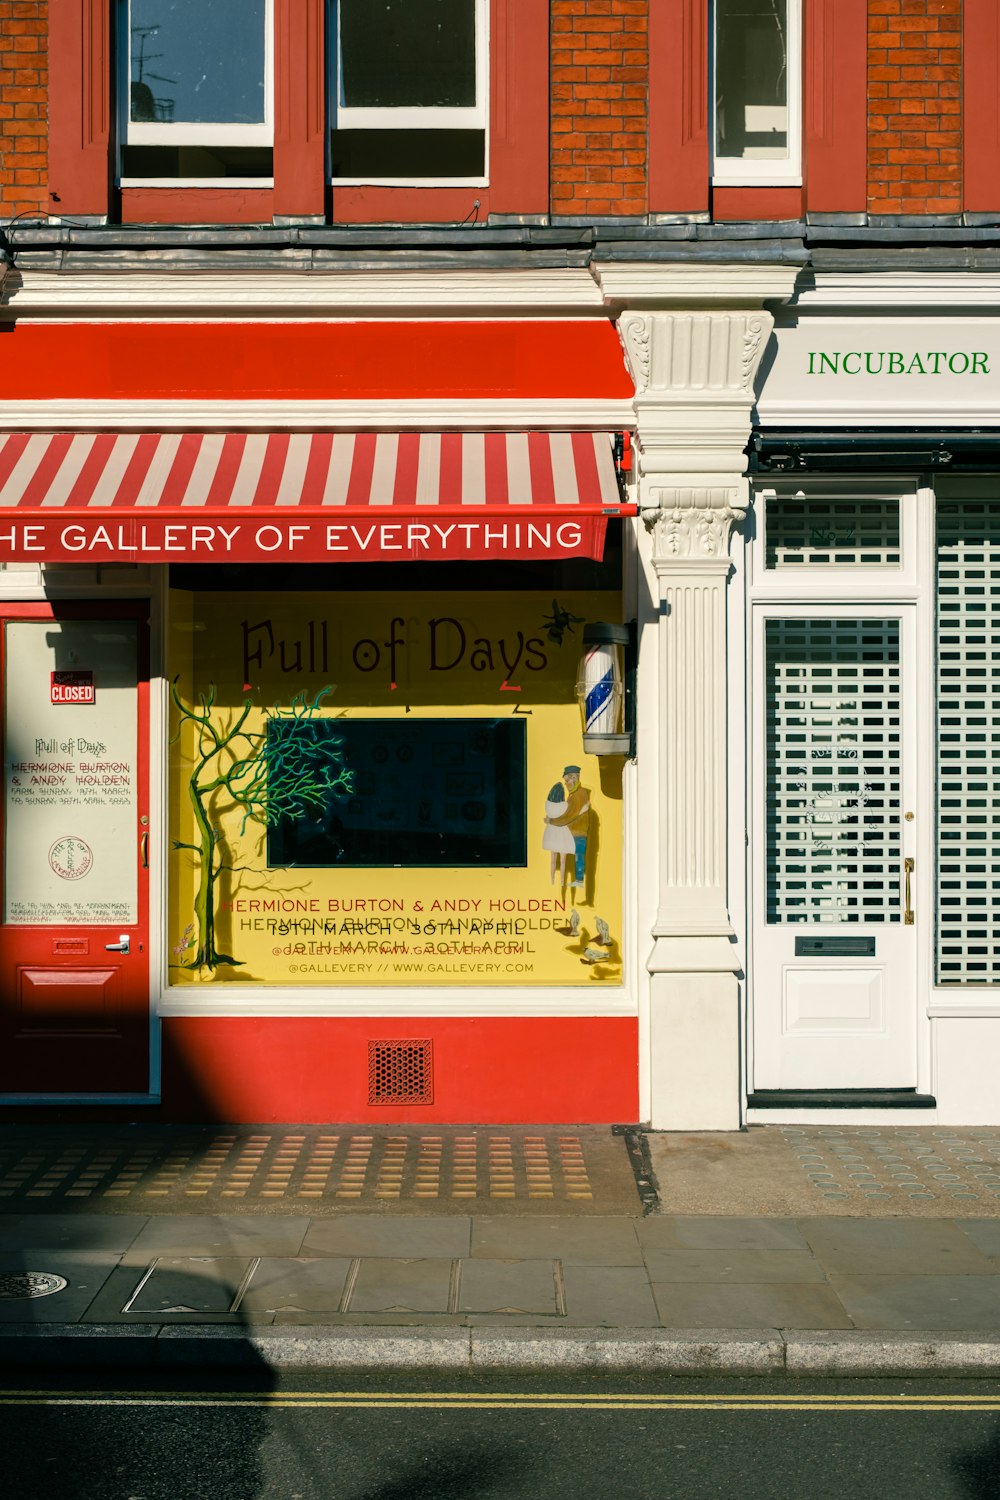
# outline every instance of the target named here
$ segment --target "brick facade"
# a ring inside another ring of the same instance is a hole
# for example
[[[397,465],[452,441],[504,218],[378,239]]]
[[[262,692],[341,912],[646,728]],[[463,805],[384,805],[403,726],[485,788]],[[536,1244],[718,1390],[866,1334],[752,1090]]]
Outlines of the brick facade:
[[[648,0],[551,0],[551,211],[553,215],[600,217],[632,216],[647,213],[646,155],[648,66]]]
[[[47,56],[48,0],[0,0],[0,189],[0,216],[8,218],[22,212],[49,209],[47,182]]]
[[[868,211],[881,214],[954,214],[962,211],[962,0],[868,0]]]

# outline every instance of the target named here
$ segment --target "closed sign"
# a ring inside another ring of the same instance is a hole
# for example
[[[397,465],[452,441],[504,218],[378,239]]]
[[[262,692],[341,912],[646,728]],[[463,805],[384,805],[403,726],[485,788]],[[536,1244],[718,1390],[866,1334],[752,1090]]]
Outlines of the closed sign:
[[[96,701],[92,670],[57,670],[51,672],[51,702],[58,705],[71,704],[92,704]]]

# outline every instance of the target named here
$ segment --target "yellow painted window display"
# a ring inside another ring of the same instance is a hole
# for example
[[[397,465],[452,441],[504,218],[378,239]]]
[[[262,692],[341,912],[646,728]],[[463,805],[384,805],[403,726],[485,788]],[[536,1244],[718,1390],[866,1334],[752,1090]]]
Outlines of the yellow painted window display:
[[[177,984],[224,983],[317,986],[593,985],[621,983],[622,760],[585,755],[575,690],[584,623],[620,620],[620,595],[605,591],[352,593],[190,593],[174,589],[170,597],[171,746],[170,982]]]

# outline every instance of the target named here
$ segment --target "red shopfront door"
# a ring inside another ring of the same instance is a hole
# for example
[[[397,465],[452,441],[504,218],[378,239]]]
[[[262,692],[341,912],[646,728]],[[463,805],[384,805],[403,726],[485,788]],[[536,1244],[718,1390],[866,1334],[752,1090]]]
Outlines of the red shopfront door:
[[[136,1095],[149,1092],[148,840],[148,646],[144,605],[0,606],[4,768],[2,899],[0,903],[0,1095],[7,1097]]]

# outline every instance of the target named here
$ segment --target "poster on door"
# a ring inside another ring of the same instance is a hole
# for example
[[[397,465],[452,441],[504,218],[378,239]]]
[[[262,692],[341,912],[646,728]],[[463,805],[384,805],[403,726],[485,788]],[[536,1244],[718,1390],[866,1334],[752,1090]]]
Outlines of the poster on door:
[[[212,594],[172,592],[170,622],[173,730],[170,751],[171,840],[170,973],[173,984],[259,983],[286,986],[616,985],[621,983],[622,759],[585,756],[575,690],[584,623],[620,619],[620,597],[613,593],[378,593]]]
[[[107,925],[135,923],[137,916],[137,869],[127,852],[134,847],[137,809],[136,624],[131,621],[7,621],[4,702],[5,789],[4,861],[4,922],[16,925]]]

